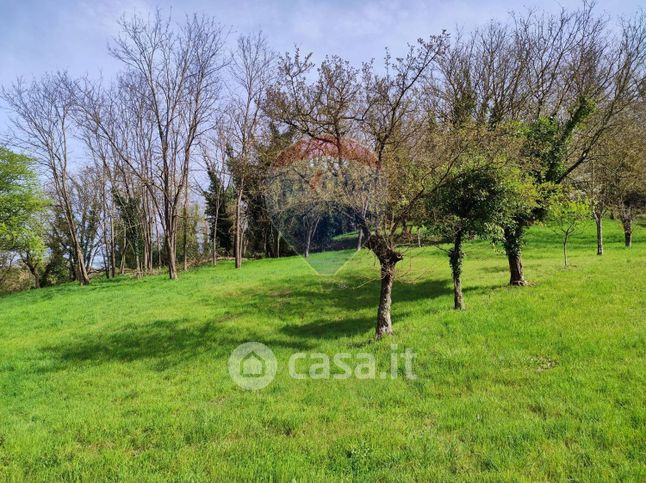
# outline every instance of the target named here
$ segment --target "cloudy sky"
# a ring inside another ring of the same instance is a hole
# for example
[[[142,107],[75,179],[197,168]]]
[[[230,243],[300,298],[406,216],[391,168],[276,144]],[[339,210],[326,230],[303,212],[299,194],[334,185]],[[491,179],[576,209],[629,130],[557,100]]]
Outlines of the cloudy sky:
[[[117,21],[121,16],[135,13],[145,14],[158,7],[173,12],[173,17],[180,18],[186,13],[203,12],[214,16],[224,25],[231,29],[231,37],[259,29],[265,33],[273,47],[280,52],[291,50],[295,44],[307,52],[339,54],[355,62],[382,57],[385,45],[391,47],[395,53],[406,43],[445,29],[453,32],[458,25],[468,29],[494,18],[503,19],[509,11],[535,7],[556,11],[561,7],[575,7],[582,4],[577,0],[529,0],[518,2],[495,0],[363,0],[264,0],[184,0],[176,2],[161,0],[0,0],[0,84],[8,84],[19,75],[29,79],[44,72],[65,69],[76,75],[85,74],[110,76],[118,67],[107,53],[107,45],[118,31]],[[638,8],[641,0],[617,0],[598,3],[598,10],[615,15],[630,14]],[[0,112],[0,129],[6,124],[6,112]]]

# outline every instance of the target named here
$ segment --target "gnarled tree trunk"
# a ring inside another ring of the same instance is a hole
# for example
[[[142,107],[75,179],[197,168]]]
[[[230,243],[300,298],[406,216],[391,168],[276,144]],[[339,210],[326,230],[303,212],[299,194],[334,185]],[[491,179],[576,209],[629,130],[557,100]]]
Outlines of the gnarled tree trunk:
[[[395,264],[385,260],[384,261],[380,260],[381,270],[381,282],[380,295],[377,319],[376,332],[376,338],[380,338],[386,335],[392,334],[391,306],[392,304],[392,287],[394,278]]]
[[[510,280],[509,284],[512,286],[524,286],[528,284],[524,277],[521,248],[524,229],[519,226],[514,227],[506,227],[504,230],[504,241],[505,251],[508,259],[510,274]]]
[[[392,304],[392,289],[394,278],[396,264],[403,259],[403,255],[390,247],[387,240],[377,235],[369,235],[366,246],[375,253],[380,263],[381,282],[379,303],[376,328],[376,339],[392,334],[391,306]]]

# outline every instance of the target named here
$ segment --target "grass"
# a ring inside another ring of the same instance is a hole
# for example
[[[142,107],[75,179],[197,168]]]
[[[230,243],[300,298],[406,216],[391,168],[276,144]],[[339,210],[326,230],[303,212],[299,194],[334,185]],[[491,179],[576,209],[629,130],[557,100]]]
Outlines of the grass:
[[[606,225],[606,255],[596,257],[592,224],[572,239],[570,267],[563,270],[559,239],[546,229],[532,229],[525,252],[526,273],[533,287],[508,288],[505,256],[483,242],[469,242],[463,271],[467,311],[453,312],[447,255],[435,248],[412,249],[400,265],[394,295],[395,337],[374,343],[378,268],[369,253],[360,252],[334,277],[319,276],[300,258],[248,262],[237,272],[228,262],[191,271],[175,282],[160,277],[96,281],[88,288],[66,285],[0,298],[0,478],[4,480],[60,480],[196,481],[237,479],[310,480],[645,480],[645,436],[646,235],[643,225],[637,228],[634,248],[625,250],[615,221]],[[289,356],[297,351],[373,353],[381,368],[388,364],[392,343],[415,350],[415,380],[291,380],[286,367]],[[275,381],[262,391],[241,391],[228,376],[227,357],[239,343],[261,341],[275,352],[279,365]]]

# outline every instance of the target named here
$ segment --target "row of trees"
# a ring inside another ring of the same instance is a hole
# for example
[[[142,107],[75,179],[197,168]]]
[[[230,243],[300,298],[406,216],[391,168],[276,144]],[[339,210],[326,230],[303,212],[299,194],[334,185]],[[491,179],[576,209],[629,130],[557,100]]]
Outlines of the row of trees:
[[[241,37],[229,51],[224,29],[211,18],[195,16],[178,25],[161,15],[121,20],[122,34],[113,41],[110,52],[124,66],[120,75],[109,84],[56,73],[28,84],[20,81],[2,91],[2,97],[14,114],[10,144],[39,164],[50,206],[44,228],[49,263],[56,258],[70,262],[75,280],[87,285],[94,259],[102,260],[107,277],[116,275],[118,261],[144,275],[163,263],[171,280],[178,277],[178,253],[186,269],[190,260],[231,254],[240,269],[245,255],[279,256],[293,252],[285,245],[268,192],[278,160],[326,162],[346,180],[324,196],[319,189],[306,200],[290,205],[291,217],[308,224],[305,255],[317,231],[344,223],[359,230],[359,243],[374,253],[380,264],[381,285],[376,336],[391,333],[391,294],[396,266],[405,256],[402,246],[412,226],[427,228],[439,240],[452,242],[449,257],[454,279],[456,309],[464,306],[461,290],[462,242],[475,235],[500,240],[508,257],[511,285],[525,285],[521,253],[526,229],[545,220],[558,200],[585,195],[598,226],[598,252],[602,253],[602,220],[613,208],[624,223],[629,244],[633,218],[644,205],[644,160],[646,24],[643,11],[616,24],[596,14],[587,3],[581,9],[550,15],[534,11],[451,38],[444,32],[409,46],[400,58],[387,52],[382,65],[371,61],[356,67],[338,56],[327,57],[317,66],[298,50],[277,57],[260,34]],[[379,180],[367,189],[348,182],[350,165],[370,166]],[[33,274],[49,265],[32,248],[21,257]],[[347,223],[329,214],[331,205],[346,217]],[[202,197],[205,219],[194,207]]]

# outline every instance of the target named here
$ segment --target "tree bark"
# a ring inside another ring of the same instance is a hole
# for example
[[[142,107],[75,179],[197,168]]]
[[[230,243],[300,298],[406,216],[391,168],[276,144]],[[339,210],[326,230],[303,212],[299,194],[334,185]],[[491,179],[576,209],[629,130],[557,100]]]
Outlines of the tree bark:
[[[451,266],[454,289],[454,310],[461,310],[465,309],[464,299],[462,290],[461,277],[463,253],[461,249],[462,241],[462,233],[458,232],[455,237],[454,242],[454,247],[449,252],[450,266]]]
[[[505,244],[504,242],[505,249],[508,259],[510,274],[510,280],[509,284],[512,286],[523,286],[527,285],[527,281],[524,278],[521,249],[523,229],[519,227],[505,227],[504,232]]]
[[[524,278],[523,266],[522,261],[521,254],[512,253],[507,255],[508,256],[508,260],[510,272],[510,280],[509,284],[512,286],[523,286],[527,285],[527,281]]]
[[[387,238],[375,234],[368,236],[366,245],[376,256],[380,263],[381,283],[379,304],[377,317],[376,334],[376,339],[392,334],[391,307],[392,303],[392,288],[396,264],[403,259],[403,255],[392,248]]]
[[[381,270],[381,281],[380,296],[377,319],[376,334],[377,340],[385,335],[392,335],[391,304],[392,306],[392,288],[394,276],[395,264],[394,264],[388,260],[380,260]]]
[[[622,219],[621,219],[624,231],[625,247],[631,248],[632,244],[632,220],[631,218],[622,216]]]
[[[177,279],[176,253],[176,243],[174,229],[173,232],[165,234],[164,240],[167,253],[168,261],[168,269],[169,277],[172,281]]]
[[[110,266],[111,276],[113,279],[116,275],[116,252],[114,232],[114,219],[111,213],[110,218]]]
[[[81,285],[86,285],[90,284],[90,280],[88,274],[84,259],[84,255],[77,234],[77,229],[68,193],[63,180],[62,182],[61,195],[63,203],[63,208],[67,223],[71,242],[74,253],[75,265],[74,269],[77,279]]]
[[[216,206],[214,220],[212,230],[212,263],[214,266],[217,265],[217,233],[219,217],[220,205],[220,189],[218,188],[217,197],[218,195]]]
[[[177,213],[175,210],[175,205],[171,206],[171,204],[165,201],[164,206],[164,243],[167,257],[169,278],[172,280],[176,280],[178,276],[177,273],[177,258],[176,247],[177,225]]]
[[[120,275],[124,275],[125,273],[126,254],[128,246],[128,240],[126,236],[124,231],[123,243],[122,254],[121,252],[120,271]]]
[[[185,273],[188,269],[188,256],[187,252],[188,244],[188,186],[186,183],[184,200],[183,207],[183,243],[183,270]]]
[[[144,269],[147,274],[153,271],[153,252],[152,233],[151,212],[148,189],[143,190],[142,216],[144,253]]]
[[[212,234],[212,265],[217,265],[217,215],[216,218],[213,229]]]
[[[241,268],[242,258],[242,245],[241,224],[241,211],[242,189],[239,189],[238,195],[236,199],[235,216],[235,224],[234,245],[235,267],[237,269]]]
[[[598,212],[594,212],[594,219],[596,224],[597,246],[597,255],[603,255],[603,228],[602,224],[603,220],[602,213]]]

